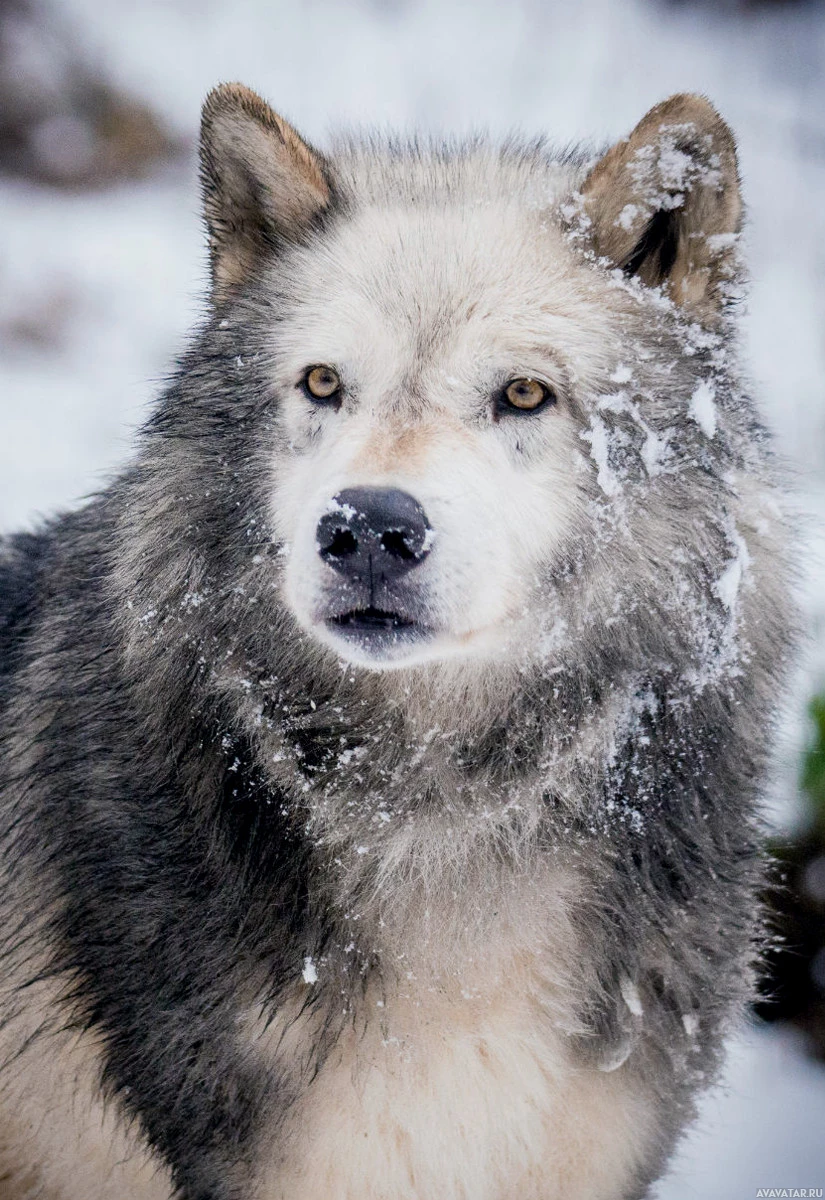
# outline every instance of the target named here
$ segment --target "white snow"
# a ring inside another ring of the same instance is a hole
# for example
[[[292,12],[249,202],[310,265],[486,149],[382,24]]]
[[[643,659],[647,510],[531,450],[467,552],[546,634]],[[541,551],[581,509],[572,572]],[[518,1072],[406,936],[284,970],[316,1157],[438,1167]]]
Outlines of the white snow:
[[[715,403],[715,388],[709,380],[702,380],[697,386],[691,398],[689,406],[689,413],[691,417],[699,426],[705,435],[710,439],[714,437],[717,426],[717,413]]]
[[[311,956],[304,957],[303,963],[302,978],[305,984],[310,985],[315,984],[318,979],[317,968]]]
[[[630,230],[640,210],[638,206],[631,202],[624,206],[617,219],[616,224],[626,230]]]
[[[621,490],[621,483],[609,463],[609,439],[607,426],[595,413],[591,418],[590,429],[581,433],[580,437],[590,444],[590,454],[597,467],[597,479],[602,490],[608,497],[616,496]]]
[[[652,0],[545,0],[476,0],[470,11],[460,0],[318,0],[301,5],[282,0],[128,0],[62,0],[65,17],[76,19],[101,63],[167,114],[175,130],[193,137],[204,92],[218,80],[242,79],[265,94],[312,140],[323,145],[328,126],[365,123],[431,130],[548,131],[559,143],[584,136],[600,141],[624,135],[650,106],[678,89],[707,93],[736,130],[749,219],[744,249],[753,277],[744,322],[745,354],[782,453],[793,462],[800,501],[810,516],[804,530],[804,595],[813,635],[791,716],[784,729],[774,811],[784,823],[793,819],[792,798],[807,695],[825,680],[825,77],[825,9],[818,4],[734,5],[655,4]],[[0,181],[0,409],[0,528],[15,528],[93,491],[128,456],[131,434],[201,310],[205,265],[194,159],[187,170],[99,194],[60,194]],[[735,1042],[724,1090],[711,1098],[659,1196],[661,1200],[746,1200],[764,1186],[810,1187],[825,1185],[825,1070],[800,1056],[792,1039],[764,1030]],[[16,344],[6,337],[7,324],[22,310],[45,339]],[[721,594],[734,598],[734,564]],[[589,449],[607,465],[598,436]]]
[[[659,157],[658,163],[663,182],[670,188],[683,189],[688,185],[693,164],[693,158],[672,146],[664,148]]]
[[[735,530],[732,539],[735,549],[735,554],[722,574],[716,582],[714,590],[719,598],[728,610],[733,611],[735,607],[741,585],[749,563],[749,554],[743,538]]]
[[[344,520],[349,521],[353,520],[358,514],[357,510],[351,505],[345,502],[342,502],[333,497],[327,503],[324,509],[324,514],[336,514],[341,515]]]
[[[687,1013],[682,1016],[683,1026],[688,1036],[693,1037],[698,1032],[699,1024],[698,1017],[692,1013]]]
[[[643,1007],[640,995],[637,987],[633,981],[627,977],[623,977],[620,983],[620,989],[622,997],[627,1007],[633,1016],[640,1018],[643,1016]]]
[[[651,477],[659,473],[668,451],[668,436],[657,434],[654,430],[647,428],[645,441],[642,446],[641,454],[647,473]]]

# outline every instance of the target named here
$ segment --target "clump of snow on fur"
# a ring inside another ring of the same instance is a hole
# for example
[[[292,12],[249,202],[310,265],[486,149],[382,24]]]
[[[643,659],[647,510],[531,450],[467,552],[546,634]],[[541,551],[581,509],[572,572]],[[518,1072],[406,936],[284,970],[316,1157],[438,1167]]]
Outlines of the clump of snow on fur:
[[[656,210],[669,211],[683,206],[687,194],[699,183],[708,188],[718,188],[721,178],[718,156],[709,153],[708,166],[702,163],[693,155],[679,148],[679,142],[696,140],[697,130],[692,122],[661,126],[658,141],[638,147],[629,169],[643,202],[636,206],[640,215],[646,219]],[[619,219],[624,228],[631,228],[636,219],[636,213],[630,214],[626,206]],[[706,149],[710,150],[710,138],[703,137]]]
[[[583,431],[580,435],[583,440],[590,443],[590,453],[598,469],[598,483],[606,495],[612,497],[618,495],[621,491],[621,485],[609,462],[609,450],[608,429],[604,422],[595,414],[591,419],[590,429]]]
[[[690,1037],[695,1036],[698,1031],[699,1024],[698,1017],[693,1013],[687,1013],[682,1015],[682,1023],[686,1033]]]
[[[647,472],[649,476],[658,474],[668,449],[668,439],[666,435],[660,435],[648,427],[646,431],[647,436],[640,452]]]
[[[627,413],[645,435],[640,454],[648,476],[652,477],[660,473],[668,456],[670,439],[668,431],[660,433],[653,429],[642,415],[639,405],[631,400],[629,393],[623,389],[604,396],[598,402],[598,409],[615,413]],[[612,382],[630,382],[631,374],[629,367],[620,365],[611,377]],[[617,484],[614,495],[620,490],[619,482],[611,468],[611,473]],[[606,430],[606,439],[611,435]]]
[[[637,1041],[635,1037],[628,1035],[621,1039],[605,1053],[600,1058],[597,1065],[599,1071],[603,1073],[612,1073],[625,1063],[635,1048]]]
[[[732,541],[735,548],[735,555],[716,582],[714,589],[717,596],[727,609],[731,611],[735,608],[740,588],[748,567],[750,559],[747,547],[744,540],[738,532],[734,531],[732,535]]]
[[[629,977],[624,976],[620,982],[620,991],[623,999],[628,1009],[634,1017],[641,1018],[644,1011],[640,995],[636,986]]]
[[[666,186],[682,191],[688,186],[695,166],[693,158],[673,145],[666,145],[662,150],[659,156],[658,165],[663,182]]]
[[[707,246],[714,252],[719,252],[733,247],[737,245],[741,235],[735,232],[709,235],[706,238]]]
[[[636,204],[628,203],[622,210],[616,222],[617,225],[626,230],[630,230],[632,227],[637,214],[640,210]]]
[[[715,388],[709,380],[702,380],[697,386],[691,398],[689,406],[689,414],[709,439],[714,437],[717,426],[717,415],[715,403]]]
[[[342,503],[337,497],[332,497],[324,508],[324,515],[329,514],[336,514],[341,516],[346,520],[352,520],[358,515],[357,510],[352,506],[346,503]]]
[[[315,984],[318,979],[317,968],[311,956],[305,956],[303,963],[302,977],[305,984],[310,985]]]

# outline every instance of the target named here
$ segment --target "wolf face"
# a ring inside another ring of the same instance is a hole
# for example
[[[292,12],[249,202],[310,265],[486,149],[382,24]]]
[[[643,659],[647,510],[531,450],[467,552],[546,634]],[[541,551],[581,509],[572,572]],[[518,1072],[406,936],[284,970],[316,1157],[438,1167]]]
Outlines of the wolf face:
[[[302,624],[349,659],[377,665],[458,653],[499,652],[533,622],[531,593],[559,553],[580,500],[575,468],[578,441],[574,379],[604,360],[610,333],[599,311],[576,295],[575,271],[558,235],[551,239],[537,214],[525,230],[502,203],[478,212],[434,208],[384,214],[380,240],[366,237],[372,213],[340,225],[325,242],[324,262],[298,260],[294,286],[301,299],[280,324],[277,378],[286,451],[277,463],[273,509],[278,534],[289,547],[285,595]],[[315,397],[306,376],[320,362],[338,385],[330,396]]]
[[[509,657],[542,643],[541,622],[553,617],[537,599],[570,554],[573,530],[580,540],[593,487],[592,473],[583,469],[588,403],[607,392],[619,363],[640,355],[647,325],[631,319],[641,300],[627,295],[626,275],[646,274],[650,284],[680,277],[680,297],[697,306],[706,297],[710,275],[689,239],[694,205],[709,205],[692,167],[702,154],[721,164],[713,110],[696,99],[677,131],[701,144],[682,170],[652,216],[642,202],[664,184],[648,160],[663,121],[641,126],[627,162],[600,163],[578,190],[582,166],[472,150],[446,170],[422,155],[416,178],[377,179],[344,147],[331,167],[250,92],[225,87],[208,102],[204,122],[204,172],[217,299],[230,299],[253,275],[276,315],[265,352],[276,408],[277,444],[273,452],[270,520],[284,555],[283,596],[301,626],[345,659],[374,669],[462,655]],[[737,204],[706,214],[707,233],[730,232],[739,218]],[[732,159],[704,190],[735,190]],[[609,256],[600,260],[597,231],[604,224]],[[616,281],[603,268],[624,262],[629,270]],[[585,241],[570,236],[571,212]]]

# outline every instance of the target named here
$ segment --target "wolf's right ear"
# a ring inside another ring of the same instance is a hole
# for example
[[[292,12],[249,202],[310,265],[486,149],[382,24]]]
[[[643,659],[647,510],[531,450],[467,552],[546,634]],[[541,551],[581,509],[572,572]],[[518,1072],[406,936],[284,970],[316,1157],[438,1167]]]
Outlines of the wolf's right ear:
[[[207,224],[214,300],[219,303],[252,274],[263,256],[275,249],[280,241],[297,239],[331,202],[331,188],[324,159],[254,92],[240,84],[224,84],[211,91],[201,111],[200,166],[205,219]]]

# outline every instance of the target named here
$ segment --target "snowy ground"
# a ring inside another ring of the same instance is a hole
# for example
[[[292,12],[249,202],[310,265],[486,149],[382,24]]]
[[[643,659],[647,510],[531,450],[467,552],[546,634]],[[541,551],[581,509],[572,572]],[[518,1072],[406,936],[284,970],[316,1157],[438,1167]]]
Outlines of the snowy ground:
[[[112,76],[153,101],[180,133],[194,133],[202,95],[215,81],[238,78],[257,88],[321,146],[329,124],[375,123],[409,128],[549,131],[561,141],[583,136],[605,139],[625,133],[649,106],[675,90],[697,90],[709,94],[739,134],[744,192],[749,204],[753,290],[745,327],[749,356],[766,415],[794,469],[806,521],[806,596],[813,636],[788,723],[776,788],[777,820],[792,821],[795,762],[804,730],[803,699],[825,674],[825,9],[781,4],[744,19],[727,4],[700,9],[630,0],[522,0],[516,2],[441,0],[312,0],[166,0],[63,0],[63,7]],[[203,269],[194,165],[148,183],[94,196],[39,193],[20,185],[0,184],[0,397],[3,437],[0,443],[0,528],[14,528],[88,493],[125,457],[133,429],[198,311]],[[662,1200],[746,1200],[760,1187],[825,1187],[825,1070],[805,1061],[784,1034],[750,1031],[734,1046],[725,1089],[706,1102],[702,1120],[660,1193]]]

